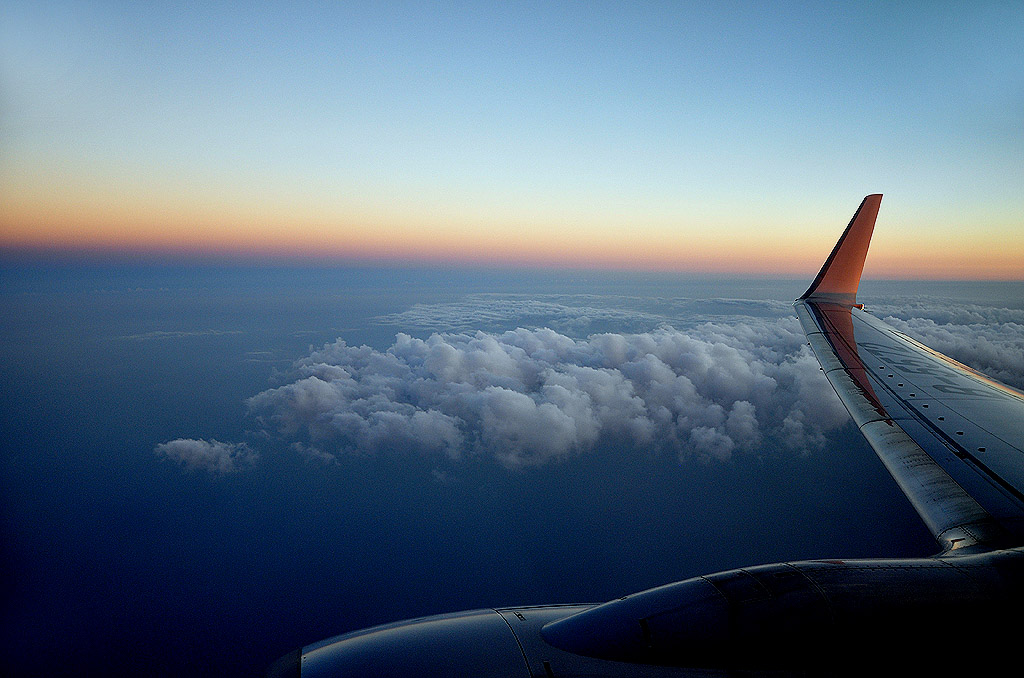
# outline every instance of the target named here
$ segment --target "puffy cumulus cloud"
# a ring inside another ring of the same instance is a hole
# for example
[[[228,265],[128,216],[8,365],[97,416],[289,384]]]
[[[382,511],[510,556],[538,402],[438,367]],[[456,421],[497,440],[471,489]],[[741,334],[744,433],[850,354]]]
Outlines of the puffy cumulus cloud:
[[[180,463],[190,470],[202,470],[217,474],[234,472],[251,463],[258,457],[257,453],[244,443],[226,443],[215,440],[191,439],[176,439],[156,446],[155,453]]]
[[[729,324],[705,323],[685,332],[666,326],[635,334],[597,334],[578,340],[550,329],[519,329],[498,333],[436,333],[423,340],[401,333],[385,352],[335,341],[298,362],[287,383],[254,396],[248,403],[259,424],[289,441],[294,449],[325,460],[341,454],[404,450],[456,459],[469,455],[490,455],[508,467],[533,466],[588,451],[602,440],[718,460],[765,449],[806,451],[821,447],[828,431],[846,423],[849,417],[819,370],[794,317]]]
[[[788,302],[735,299],[638,298],[622,296],[566,294],[529,296],[469,295],[451,303],[417,305],[402,313],[376,318],[379,323],[435,333],[420,339],[401,332],[385,351],[336,341],[295,363],[278,384],[248,400],[259,437],[275,436],[294,452],[327,463],[343,455],[400,451],[456,461],[469,456],[489,457],[510,468],[538,465],[614,444],[626,454],[641,449],[712,460],[777,451],[808,452],[830,445],[829,432],[850,420],[821,373]],[[930,346],[1018,388],[1024,387],[1024,310],[961,304],[923,297],[874,302],[868,309],[900,330]],[[249,447],[210,440],[176,440],[157,446],[157,453],[191,467],[228,474],[257,458]]]

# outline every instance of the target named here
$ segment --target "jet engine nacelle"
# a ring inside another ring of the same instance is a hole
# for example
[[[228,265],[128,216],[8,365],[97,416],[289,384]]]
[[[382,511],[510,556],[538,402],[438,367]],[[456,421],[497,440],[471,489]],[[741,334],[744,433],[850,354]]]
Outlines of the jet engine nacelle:
[[[1019,615],[1024,597],[1024,550],[1011,550],[953,557],[903,560],[800,561],[733,570],[674,583],[594,606],[552,606],[481,610],[424,618],[358,631],[308,646],[278,662],[268,676],[444,676],[448,678],[531,677],[713,676],[718,675],[855,674],[892,669],[902,673],[986,667],[1014,658],[1022,628]]]
[[[972,556],[902,560],[809,561],[768,565],[728,571],[667,585],[597,606],[544,627],[540,634],[551,645],[576,654],[615,661],[668,666],[760,670],[834,670],[864,668],[881,661],[905,667],[974,665],[995,646],[1011,652],[1024,628],[1018,619],[1023,598],[1020,588],[1024,552],[1008,551]]]

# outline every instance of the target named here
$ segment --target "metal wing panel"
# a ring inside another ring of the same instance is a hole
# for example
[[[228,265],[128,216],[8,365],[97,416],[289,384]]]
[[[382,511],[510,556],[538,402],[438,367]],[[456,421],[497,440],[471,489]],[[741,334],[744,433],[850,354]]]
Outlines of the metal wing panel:
[[[948,448],[958,459],[968,460],[991,476],[994,481],[1024,504],[1024,398],[1021,394],[921,345],[859,309],[852,309],[858,349],[865,360],[878,363],[869,375],[891,410],[902,409],[905,417],[917,420]]]
[[[860,429],[944,549],[957,549],[976,544],[999,545],[1019,541],[1024,534],[1024,455],[1020,425],[1024,418],[1024,396],[923,346],[851,305],[808,299],[797,303],[797,310],[808,339],[825,372]]]

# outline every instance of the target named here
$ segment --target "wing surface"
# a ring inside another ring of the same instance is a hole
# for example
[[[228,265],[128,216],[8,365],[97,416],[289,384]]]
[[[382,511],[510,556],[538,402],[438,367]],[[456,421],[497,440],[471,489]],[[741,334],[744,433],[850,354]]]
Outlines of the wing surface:
[[[917,342],[864,311],[856,301],[856,293],[881,197],[874,194],[866,198],[810,288],[795,304],[801,324],[825,374],[864,435],[945,551],[957,551],[968,547],[989,548],[1020,545],[1024,540],[1024,395]]]

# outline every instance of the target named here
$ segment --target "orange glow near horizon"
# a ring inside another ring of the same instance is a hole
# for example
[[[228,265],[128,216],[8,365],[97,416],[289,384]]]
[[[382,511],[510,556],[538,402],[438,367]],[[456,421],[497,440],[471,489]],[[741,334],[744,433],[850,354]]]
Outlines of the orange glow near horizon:
[[[0,211],[0,247],[11,249],[153,254],[320,262],[386,261],[409,263],[626,270],[805,277],[815,274],[843,228],[841,216],[831,229],[787,226],[753,228],[723,221],[708,227],[678,219],[567,214],[553,217],[515,214],[499,217],[436,210],[421,216],[398,210],[382,213],[366,209],[339,216],[272,205],[215,205],[197,209],[165,202],[156,206],[126,197],[120,201],[30,200],[8,202]],[[991,241],[965,236],[920,242],[907,234],[895,234],[878,228],[865,270],[865,278],[1021,280],[1024,237],[1005,238],[997,247]],[[629,223],[626,228],[615,225],[616,219]]]

